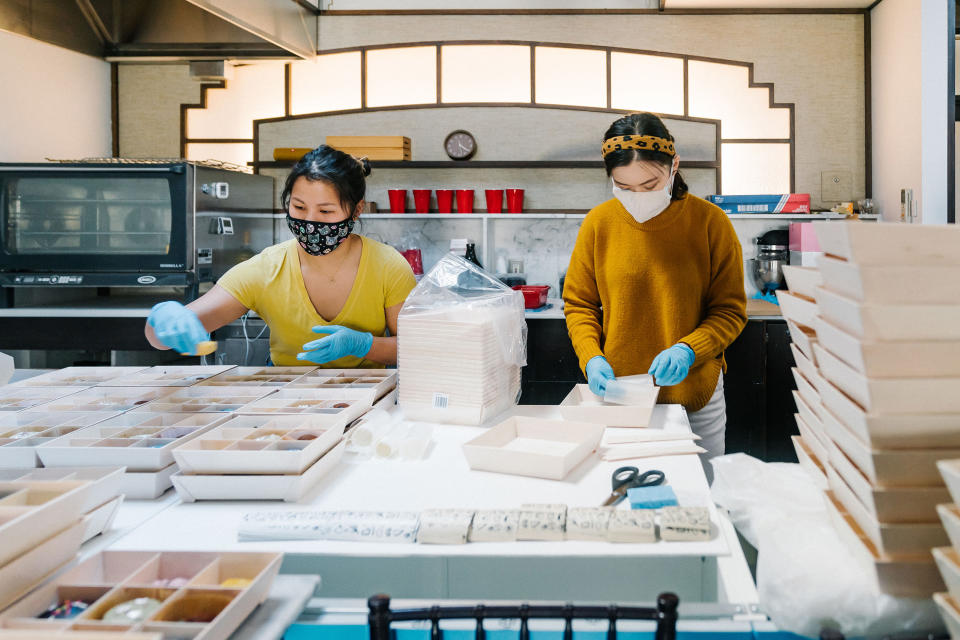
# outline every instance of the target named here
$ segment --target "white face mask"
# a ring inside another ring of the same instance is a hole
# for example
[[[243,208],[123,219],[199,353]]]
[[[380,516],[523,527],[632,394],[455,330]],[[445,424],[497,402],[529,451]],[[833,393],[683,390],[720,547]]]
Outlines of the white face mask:
[[[672,174],[665,188],[651,191],[639,192],[621,189],[614,183],[612,191],[615,198],[619,200],[624,207],[638,223],[643,223],[657,216],[670,205],[671,201],[674,179]]]

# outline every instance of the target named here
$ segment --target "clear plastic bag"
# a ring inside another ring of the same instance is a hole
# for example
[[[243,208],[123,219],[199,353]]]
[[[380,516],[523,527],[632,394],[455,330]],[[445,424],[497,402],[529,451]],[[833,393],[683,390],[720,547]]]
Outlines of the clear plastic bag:
[[[518,401],[520,390],[520,371],[526,363],[527,329],[522,295],[472,263],[458,256],[446,253],[421,280],[405,301],[398,320],[399,403],[410,420],[467,424],[480,424],[489,417],[505,410]]]
[[[822,492],[798,464],[763,462],[742,453],[713,458],[714,481],[710,488],[715,503],[727,509],[734,526],[757,550],[757,589],[761,608],[781,630],[816,638],[824,628],[837,629],[848,637],[886,634],[902,631],[943,631],[943,624],[931,598],[898,598],[880,593],[868,567],[846,548],[831,524]]]
[[[838,629],[848,637],[885,634],[903,631],[943,631],[943,624],[931,598],[899,598],[880,593],[869,571],[844,545],[832,526],[823,501],[823,493],[798,464],[765,463],[745,454],[732,454],[712,459],[715,478],[711,488],[713,501],[725,508],[737,530],[758,550],[757,584],[760,606],[780,630],[816,638],[824,628]]]

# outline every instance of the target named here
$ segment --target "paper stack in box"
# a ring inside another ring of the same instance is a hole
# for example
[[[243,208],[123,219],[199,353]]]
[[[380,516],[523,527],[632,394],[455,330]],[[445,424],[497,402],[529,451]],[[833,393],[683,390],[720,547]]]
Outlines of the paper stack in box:
[[[399,316],[398,337],[399,402],[408,420],[445,423],[478,424],[516,404],[519,395],[521,370],[526,362],[526,328],[522,295],[459,256],[447,253],[421,281],[407,299]]]
[[[822,283],[813,290],[813,309],[803,318],[814,332],[795,335],[798,424],[807,455],[817,451],[830,488],[825,497],[839,535],[875,575],[880,592],[901,596],[928,596],[944,587],[929,549],[947,544],[948,539],[936,507],[949,498],[937,466],[938,460],[960,457],[960,301],[949,292],[960,288],[960,228],[855,222],[814,223],[823,253],[817,264]]]
[[[403,136],[326,136],[326,144],[339,150],[359,158],[366,157],[372,161],[411,161],[411,143],[410,138]]]

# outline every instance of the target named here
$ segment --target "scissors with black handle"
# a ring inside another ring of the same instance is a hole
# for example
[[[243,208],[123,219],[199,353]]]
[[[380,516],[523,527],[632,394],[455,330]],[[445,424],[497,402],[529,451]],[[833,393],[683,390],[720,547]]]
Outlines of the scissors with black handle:
[[[665,480],[665,475],[662,471],[654,469],[641,473],[637,467],[631,466],[624,466],[615,470],[612,475],[612,492],[602,506],[614,506],[627,497],[627,489],[649,486],[657,486],[663,484]]]

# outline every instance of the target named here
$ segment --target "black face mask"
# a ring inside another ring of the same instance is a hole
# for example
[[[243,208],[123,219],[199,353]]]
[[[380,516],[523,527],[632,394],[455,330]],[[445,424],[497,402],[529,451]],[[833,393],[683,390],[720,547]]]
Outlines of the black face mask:
[[[349,236],[355,225],[355,220],[351,218],[335,223],[326,223],[310,221],[294,218],[288,212],[287,219],[288,227],[296,238],[301,246],[308,254],[316,256],[328,254],[333,251]]]

